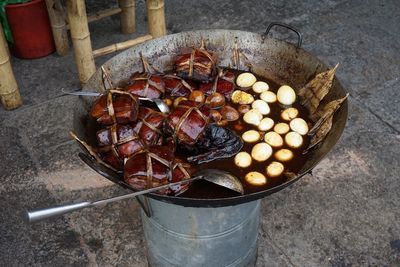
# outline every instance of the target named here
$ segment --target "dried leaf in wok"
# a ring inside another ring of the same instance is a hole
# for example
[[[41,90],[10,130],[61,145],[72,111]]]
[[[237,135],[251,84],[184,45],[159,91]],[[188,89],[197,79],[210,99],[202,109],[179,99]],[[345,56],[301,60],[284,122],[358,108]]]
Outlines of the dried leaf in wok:
[[[312,136],[309,147],[308,147],[306,151],[310,149],[315,146],[323,140],[331,129],[332,125],[333,117],[334,113],[338,110],[343,102],[347,99],[348,95],[348,93],[346,96],[340,99],[334,100],[330,102],[319,112],[318,111],[319,118],[318,120],[309,132],[308,134]]]
[[[121,169],[120,162],[112,162],[112,164],[111,165],[106,162],[101,158],[100,157],[96,149],[92,147],[84,141],[79,138],[74,132],[70,132],[71,137],[76,140],[83,150],[87,152],[91,157],[95,159],[97,163],[101,164],[106,167],[114,171],[117,171]]]
[[[335,75],[338,64],[335,67],[327,71],[317,74],[315,78],[313,79],[302,88],[300,89],[298,93],[301,98],[301,105],[305,106],[311,115],[315,113],[318,108],[319,104],[329,91],[332,85],[333,80]]]
[[[242,139],[229,129],[215,125],[216,124],[209,124],[206,129],[204,136],[197,142],[191,146],[180,146],[184,153],[191,155],[187,158],[188,162],[193,163],[199,164],[209,162],[218,159],[228,158],[233,156],[237,154],[243,147],[243,143]]]
[[[238,39],[236,36],[234,43],[234,47],[232,53],[231,59],[232,65],[231,67],[234,69],[239,70],[249,70],[253,67],[252,66],[245,54],[243,53],[239,47],[238,40]]]

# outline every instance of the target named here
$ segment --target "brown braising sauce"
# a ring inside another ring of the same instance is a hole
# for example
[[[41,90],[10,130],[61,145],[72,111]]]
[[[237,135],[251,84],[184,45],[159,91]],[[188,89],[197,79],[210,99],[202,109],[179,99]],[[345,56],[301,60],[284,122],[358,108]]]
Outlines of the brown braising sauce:
[[[303,135],[303,145],[297,149],[290,148],[285,144],[279,148],[273,148],[273,155],[267,160],[263,162],[258,162],[252,159],[252,164],[246,168],[240,168],[235,165],[233,157],[226,159],[215,160],[208,163],[198,165],[197,169],[204,169],[208,168],[224,170],[234,175],[240,179],[243,185],[246,194],[262,191],[266,189],[274,187],[285,182],[288,179],[283,175],[272,178],[268,177],[266,173],[266,167],[273,161],[277,161],[274,156],[275,152],[282,148],[286,148],[292,151],[294,155],[293,159],[287,162],[282,162],[285,168],[285,170],[297,174],[307,160],[308,155],[302,155],[302,153],[309,143],[309,136]],[[204,181],[200,181],[192,185],[186,192],[181,195],[182,197],[205,198],[220,198],[238,195],[236,193]],[[267,178],[267,184],[263,186],[253,186],[246,182],[244,178],[247,173],[252,171],[257,171],[264,174]],[[255,130],[259,131],[256,126],[247,124],[243,120],[243,114],[238,121],[230,122],[226,127],[235,131],[238,136],[249,130]],[[262,116],[272,118],[276,124],[280,122],[288,122],[281,119],[280,114],[286,108],[277,102],[268,104],[271,110],[270,114]],[[263,81],[269,84],[269,91],[276,93],[281,85],[271,80],[256,75],[258,81]],[[298,109],[299,113],[298,117],[302,118],[308,122],[308,112],[304,107],[299,105],[298,97],[292,107]],[[251,154],[252,147],[259,142],[249,144],[245,142],[242,150]],[[259,95],[250,88],[246,92],[253,95],[255,99],[259,99]],[[239,105],[229,102],[228,104],[237,109]],[[242,72],[234,70],[236,78]],[[241,130],[237,130],[236,124],[243,126]],[[260,142],[264,142],[262,139]]]
[[[284,141],[284,146],[277,148],[273,148],[273,155],[267,160],[263,162],[258,162],[252,159],[252,164],[246,168],[240,168],[235,165],[234,160],[234,156],[230,158],[215,160],[211,162],[195,166],[198,170],[207,168],[216,169],[220,169],[228,172],[234,175],[240,179],[243,185],[246,194],[262,191],[284,183],[288,179],[283,175],[272,178],[266,174],[266,167],[273,161],[278,161],[274,156],[275,152],[282,148],[286,148],[292,151],[294,155],[293,159],[287,162],[282,162],[285,168],[285,170],[297,174],[308,159],[308,155],[301,155],[310,142],[308,135],[303,136],[303,145],[297,149],[289,148]],[[227,189],[226,189],[203,180],[194,181],[187,191],[180,195],[182,197],[207,199],[218,198],[223,198],[237,196],[239,194]],[[242,113],[239,120],[229,123],[226,127],[235,131],[237,135],[241,137],[244,132],[250,130],[255,130],[259,131],[256,126],[247,124],[243,120]],[[262,186],[253,186],[246,182],[244,178],[247,173],[252,171],[256,171],[264,174],[267,179],[266,185]],[[86,138],[90,145],[96,146],[95,133],[101,128],[93,119],[89,118],[85,123],[87,125]],[[277,101],[274,103],[267,103],[270,107],[270,114],[262,116],[274,119],[275,125],[280,122],[289,123],[280,118],[280,114],[285,108]],[[308,122],[309,115],[307,110],[299,104],[298,97],[292,107],[298,109],[299,113],[298,117],[302,118]],[[258,81],[263,81],[269,84],[269,91],[276,93],[281,85],[271,80],[256,75]],[[242,150],[250,154],[253,147],[257,142],[251,144],[244,142]],[[259,99],[259,95],[250,88],[246,92],[252,94],[255,99]],[[239,105],[231,102],[226,102],[237,110]],[[241,73],[241,71],[232,70],[235,74],[235,78]],[[119,84],[120,88],[127,84],[127,81],[124,81]],[[242,125],[242,130],[237,130],[236,124]],[[264,136],[262,133],[260,142],[264,142]],[[191,155],[176,155],[183,158]],[[234,90],[244,90],[239,87]],[[281,135],[283,139],[285,135]]]

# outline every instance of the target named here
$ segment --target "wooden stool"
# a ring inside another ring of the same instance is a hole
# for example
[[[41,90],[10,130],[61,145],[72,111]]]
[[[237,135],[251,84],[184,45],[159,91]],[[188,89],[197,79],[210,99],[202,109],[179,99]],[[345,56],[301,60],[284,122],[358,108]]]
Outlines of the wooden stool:
[[[58,54],[62,56],[66,54],[69,48],[68,41],[67,29],[70,29],[78,72],[80,81],[82,85],[86,83],[90,77],[94,74],[96,69],[94,61],[94,57],[104,55],[125,49],[148,40],[165,35],[166,33],[164,9],[164,0],[147,0],[146,4],[148,19],[148,28],[149,34],[134,39],[104,47],[93,51],[92,49],[89,30],[88,23],[106,17],[120,13],[121,19],[121,29],[122,33],[133,33],[135,30],[135,0],[118,0],[119,4],[119,8],[105,10],[88,17],[86,13],[85,0],[67,0],[67,17],[65,17],[64,9],[59,0],[46,0],[49,15],[57,51]]]
[[[5,109],[9,110],[14,109],[22,105],[22,102],[17,83],[15,79],[10,61],[9,51],[8,48],[1,24],[0,25],[0,99]]]

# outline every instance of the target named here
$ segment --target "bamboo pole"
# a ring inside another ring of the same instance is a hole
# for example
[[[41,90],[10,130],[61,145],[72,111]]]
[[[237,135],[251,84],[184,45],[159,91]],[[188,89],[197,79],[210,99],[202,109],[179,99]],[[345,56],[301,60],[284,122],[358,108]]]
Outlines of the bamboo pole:
[[[17,83],[14,76],[11,64],[6,41],[1,24],[0,25],[0,99],[5,109],[9,110],[14,109],[22,105],[22,100],[19,91]]]
[[[123,50],[138,44],[149,40],[152,39],[152,35],[145,35],[134,39],[123,42],[118,43],[107,46],[93,51],[93,56],[96,57],[105,55],[111,53]]]
[[[46,3],[49,16],[57,53],[61,56],[63,56],[67,54],[69,50],[69,45],[68,36],[65,19],[64,18],[64,13],[65,13],[59,0],[46,0]]]
[[[135,0],[119,0],[119,6],[121,9],[120,21],[121,27],[121,32],[125,34],[129,34],[135,32]]]
[[[69,24],[70,25],[71,37],[73,43],[75,58],[76,63],[78,71],[80,81],[82,85],[86,83],[93,74],[95,73],[96,69],[93,56],[91,43],[85,6],[84,0],[67,0],[67,12]]]
[[[7,40],[5,40],[5,46],[7,53],[8,56],[11,57],[11,53],[9,48]],[[3,37],[4,38],[5,38],[4,34],[2,31]],[[1,22],[0,25],[1,27]]]
[[[165,17],[164,10],[164,0],[146,0],[147,13],[148,19],[148,29],[150,34],[155,38],[166,35]]]
[[[94,21],[100,20],[100,19],[121,13],[121,8],[109,8],[111,9],[107,9],[97,12],[96,13],[89,16],[88,17],[88,22],[90,23]]]
[[[87,16],[87,20],[89,24],[90,23],[104,18],[107,17],[121,13],[121,9],[119,8],[109,8],[111,9],[107,9],[99,11],[89,16]],[[67,24],[66,27],[67,30],[71,29],[70,28],[69,24]]]

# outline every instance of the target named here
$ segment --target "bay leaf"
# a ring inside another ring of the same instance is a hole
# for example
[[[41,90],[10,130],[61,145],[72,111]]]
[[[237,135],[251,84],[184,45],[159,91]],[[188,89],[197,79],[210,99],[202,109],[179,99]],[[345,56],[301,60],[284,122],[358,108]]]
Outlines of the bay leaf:
[[[338,63],[335,67],[327,71],[317,74],[316,77],[309,82],[302,88],[299,90],[298,94],[301,99],[301,105],[305,106],[312,116],[317,110],[321,101],[328,93],[332,85],[336,70],[339,64]]]
[[[97,163],[101,164],[106,167],[112,170],[117,172],[117,170],[113,167],[105,162],[101,159],[96,151],[96,149],[92,147],[84,141],[79,138],[75,133],[71,131],[70,134],[70,135],[73,139],[77,141],[83,151],[90,156],[95,159],[96,162],[97,160]]]
[[[314,147],[322,141],[326,136],[332,128],[333,120],[333,116],[347,98],[349,94],[346,94],[346,96],[342,98],[334,100],[330,102],[320,111],[318,115],[320,115],[318,120],[310,130],[308,135],[312,136],[309,146],[304,153],[307,153],[310,149]]]
[[[252,68],[251,62],[250,64],[248,58],[242,51],[239,47],[238,40],[238,39],[236,36],[234,43],[233,51],[232,52],[231,60],[232,66],[230,63],[229,66],[230,68],[238,70],[246,71],[246,70],[250,71]]]

